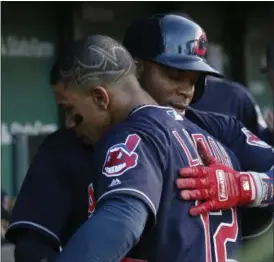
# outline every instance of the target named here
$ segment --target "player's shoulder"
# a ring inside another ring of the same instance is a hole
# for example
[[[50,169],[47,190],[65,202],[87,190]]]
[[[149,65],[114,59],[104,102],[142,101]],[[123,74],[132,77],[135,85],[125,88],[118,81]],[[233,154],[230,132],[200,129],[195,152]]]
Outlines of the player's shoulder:
[[[237,127],[238,122],[236,118],[232,116],[225,115],[220,113],[205,111],[200,110],[191,108],[189,108],[186,112],[186,116],[189,120],[193,122],[201,128],[211,133],[213,132],[213,133],[224,130],[228,131],[230,129],[234,130],[233,129]]]
[[[205,111],[189,107],[187,111],[186,110],[186,115],[188,119],[197,121],[197,120],[208,123],[218,123],[222,122],[223,123],[227,123],[232,122],[236,120],[236,117],[223,114],[215,112]]]
[[[59,128],[54,132],[48,135],[44,141],[44,143],[55,143],[57,140],[60,143],[66,142],[72,138],[76,137],[75,136],[72,130],[71,130],[64,128]]]
[[[75,134],[72,130],[68,130],[64,128],[60,128],[60,129],[54,132],[47,136],[39,147],[35,156],[33,160],[35,163],[39,163],[43,162],[47,163],[51,160],[54,165],[58,163],[58,166],[66,163],[65,166],[70,165],[74,165],[78,161],[84,162],[86,160],[81,160],[91,156],[93,151],[92,148],[85,146],[79,138]]]
[[[232,81],[227,79],[221,79],[213,77],[209,77],[207,81],[207,86],[210,88],[217,88],[227,92],[228,93],[235,94],[235,98],[239,99],[246,99],[244,98],[252,99],[250,92],[247,87],[237,82]]]
[[[124,121],[118,124],[111,127],[104,135],[97,144],[102,148],[102,144],[106,145],[110,145],[120,140],[122,141],[126,139],[127,141],[128,136],[137,135],[141,139],[158,144],[169,144],[170,134],[169,126],[172,124],[176,124],[172,119],[182,117],[178,115],[176,116],[175,110],[171,108],[151,105],[146,105],[135,108]]]
[[[175,124],[174,120],[183,120],[183,117],[181,115],[177,114],[175,110],[169,107],[166,107],[154,105],[146,105],[135,108],[130,114],[128,118],[124,121],[122,125],[129,127],[133,126],[139,130],[143,130],[146,132],[151,133],[158,132],[162,132],[166,131],[170,124],[173,125]]]
[[[62,149],[74,146],[74,147],[79,146],[83,143],[78,139],[73,131],[63,128],[61,128],[48,135],[42,143],[40,148],[47,149],[51,149],[49,150],[56,149]]]
[[[127,167],[135,166],[139,157],[150,157],[154,156],[164,167],[166,163],[167,156],[169,155],[170,143],[170,133],[163,122],[169,116],[167,112],[171,109],[154,106],[150,106],[141,106],[134,109],[124,121],[109,128],[96,144],[94,149],[96,153],[93,156],[94,169],[96,174],[102,174],[99,172],[103,166],[108,168],[105,172],[113,175],[120,172],[119,170],[127,170]],[[115,163],[116,168],[109,168]]]
[[[129,126],[134,125],[137,129],[146,133],[154,138],[159,137],[162,139],[170,139],[171,131],[177,128],[182,128],[186,122],[183,116],[170,107],[159,106],[153,105],[146,105],[138,108],[133,111],[128,118],[128,120],[124,123]]]
[[[150,122],[150,125],[156,125],[160,127],[164,127],[166,122],[172,122],[175,120],[183,120],[182,116],[176,113],[177,112],[173,109],[174,108],[155,105],[145,105],[138,107],[131,112],[127,120],[127,122],[133,122],[140,123],[141,119],[146,122]]]

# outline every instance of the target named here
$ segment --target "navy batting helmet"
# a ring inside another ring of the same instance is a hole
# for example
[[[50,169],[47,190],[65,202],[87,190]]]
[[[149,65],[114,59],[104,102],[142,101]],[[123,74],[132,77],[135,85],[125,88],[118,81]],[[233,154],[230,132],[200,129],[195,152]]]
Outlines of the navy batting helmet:
[[[123,43],[133,57],[137,57],[144,60],[149,60],[175,69],[202,72],[201,76],[196,86],[192,103],[197,101],[203,93],[205,88],[205,80],[207,75],[211,75],[217,77],[223,77],[220,73],[207,63],[205,59],[205,55],[207,50],[207,38],[205,32],[199,25],[183,16],[171,14],[159,14],[140,19],[134,22],[127,30]]]

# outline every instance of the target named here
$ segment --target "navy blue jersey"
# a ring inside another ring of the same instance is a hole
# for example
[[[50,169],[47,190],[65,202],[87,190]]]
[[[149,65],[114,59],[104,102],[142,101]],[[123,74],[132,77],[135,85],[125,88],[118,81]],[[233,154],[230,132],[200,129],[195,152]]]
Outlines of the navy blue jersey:
[[[94,193],[98,205],[114,194],[127,194],[137,197],[145,202],[153,217],[143,235],[137,247],[133,249],[129,256],[150,261],[164,262],[168,261],[177,262],[186,261],[190,262],[209,261],[224,261],[235,258],[241,236],[240,219],[240,209],[235,209],[211,213],[203,216],[193,217],[189,215],[189,209],[196,203],[192,201],[183,201],[177,198],[178,193],[175,183],[179,168],[200,165],[201,161],[196,150],[195,144],[198,140],[202,141],[209,151],[223,163],[237,170],[241,169],[237,160],[233,153],[218,141],[196,125],[176,113],[173,109],[154,106],[143,106],[132,112],[126,121],[110,129],[95,149],[96,153],[93,160],[94,166]],[[220,197],[227,198],[226,185],[224,184]],[[224,174],[220,172],[218,178],[221,182]]]
[[[18,234],[25,228],[32,228],[52,237],[53,241],[59,245],[64,245],[68,239],[75,231],[86,219],[88,214],[92,214],[95,207],[95,203],[93,195],[93,187],[91,183],[93,168],[90,160],[92,153],[91,149],[85,148],[81,142],[74,136],[73,132],[65,130],[59,130],[48,137],[39,149],[38,153],[30,167],[17,201],[13,211],[11,223],[7,236],[9,240],[15,241]],[[231,123],[227,120],[225,122],[221,116],[215,122],[213,116],[202,114],[195,114],[187,116],[212,135],[218,135],[219,140],[224,143],[229,147],[235,147],[234,152],[241,155],[241,150],[237,150],[237,143],[230,140],[230,136],[223,135]],[[249,150],[244,143],[241,147],[247,148],[244,152],[245,157],[252,160],[244,163],[250,164],[250,171],[257,159],[257,154],[267,151],[269,156],[269,150],[258,147],[255,147]],[[255,166],[254,171],[267,171],[269,164],[269,158],[268,156],[260,160],[260,166]],[[233,133],[233,127],[229,128],[233,134],[236,142],[237,136],[242,137],[242,133],[237,131],[237,127],[240,131],[242,126],[237,124],[233,126],[236,128]],[[86,202],[87,190],[89,193],[89,203]]]
[[[271,169],[274,164],[274,150],[269,146],[244,127],[241,122],[237,121],[235,117],[230,117],[216,113],[200,111],[198,110],[191,109],[186,112],[186,117],[218,139],[224,144],[228,146],[235,154],[239,160],[241,164],[242,171],[250,171],[265,172]],[[270,206],[266,208],[242,208],[242,232],[244,240],[256,237],[270,229],[273,222],[273,211]]]
[[[193,108],[200,110],[220,113],[234,117],[243,123],[245,127],[264,140],[271,144],[274,144],[270,131],[266,129],[267,126],[263,118],[262,114],[258,105],[256,104],[247,88],[238,83],[227,81],[229,80],[215,78],[213,77],[208,77],[207,82],[207,87],[204,94],[199,101],[192,105]]]
[[[242,171],[248,171],[265,172],[271,169],[274,164],[274,149],[269,145],[260,139],[256,136],[239,122],[235,117],[231,117],[221,114],[210,112],[206,112],[198,110],[190,109],[186,111],[186,117],[193,122],[206,131],[232,150],[239,160],[241,164]]]
[[[88,203],[87,198],[88,194],[87,187],[90,182],[92,167],[89,166],[92,153],[92,149],[84,147],[80,140],[76,137],[72,131],[60,129],[47,137],[39,149],[37,154],[29,168],[13,210],[9,228],[7,235],[8,239],[14,242],[20,232],[24,229],[31,228],[51,237],[56,245],[64,245],[67,240],[86,219],[88,212]]]

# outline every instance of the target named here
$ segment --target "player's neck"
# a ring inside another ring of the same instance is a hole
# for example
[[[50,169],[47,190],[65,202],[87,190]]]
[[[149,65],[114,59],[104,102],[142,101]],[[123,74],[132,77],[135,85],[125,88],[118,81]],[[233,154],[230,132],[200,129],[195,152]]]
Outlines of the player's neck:
[[[157,105],[157,102],[143,90],[138,90],[139,91],[133,93],[125,99],[124,99],[123,103],[118,103],[118,105],[120,105],[115,107],[115,111],[112,118],[112,123],[118,123],[124,121],[134,109],[140,106],[145,105]]]

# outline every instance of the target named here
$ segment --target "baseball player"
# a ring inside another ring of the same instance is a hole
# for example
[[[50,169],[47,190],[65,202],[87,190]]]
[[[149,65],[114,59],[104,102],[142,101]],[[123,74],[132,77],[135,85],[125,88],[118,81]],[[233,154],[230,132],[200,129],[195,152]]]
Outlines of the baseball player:
[[[67,106],[82,116],[88,131],[88,137],[91,144],[96,144],[93,159],[93,192],[97,203],[91,217],[70,240],[60,255],[53,261],[121,261],[130,250],[130,257],[147,261],[178,261],[184,259],[190,261],[203,261],[213,255],[205,247],[213,234],[206,235],[207,227],[203,219],[190,218],[187,213],[192,203],[181,203],[175,196],[174,183],[179,167],[196,165],[192,160],[198,157],[190,138],[194,134],[204,137],[209,145],[209,140],[221,151],[220,162],[225,159],[230,166],[238,169],[239,165],[235,155],[225,147],[221,148],[216,140],[169,107],[160,107],[140,86],[136,77],[134,62],[125,49],[115,41],[106,36],[93,36],[76,42],[69,55],[60,63],[61,79],[57,103]],[[211,230],[218,227],[219,223],[233,220],[235,229],[228,237],[234,238],[231,249],[226,254],[231,257],[239,244],[237,209],[231,209],[220,216],[214,221],[209,222]],[[183,72],[180,77],[184,78],[182,92],[191,93],[198,76],[198,72]],[[204,73],[218,75],[215,70],[204,64],[205,69]],[[225,261],[225,257],[221,250],[217,258]],[[193,239],[189,238],[191,228]],[[139,244],[134,248],[142,235]],[[197,256],[196,248],[200,249]]]
[[[190,20],[178,15],[166,14],[142,18],[134,22],[128,29],[123,43],[137,62],[142,87],[146,89],[161,104],[170,104],[169,100],[176,99],[175,90],[172,95],[172,77],[170,70],[174,75],[174,71],[169,68],[179,68],[183,70],[194,70],[196,65],[199,68],[197,60],[186,60],[184,55],[190,52],[188,48],[193,42],[189,35],[193,34],[198,35],[198,31],[203,32],[201,28],[197,27],[195,31]],[[258,163],[265,160],[254,161],[255,165],[251,167],[250,162],[246,165],[245,162],[249,161],[246,156],[252,154],[253,149],[247,146],[245,151],[240,145],[243,145],[245,139],[249,137],[242,136],[242,132],[238,122],[235,127],[231,118],[227,118],[218,114],[201,112],[189,109],[185,111],[187,117],[232,149],[239,159],[243,170],[254,170],[262,172],[267,171],[262,169],[258,169]],[[197,100],[195,96],[192,100],[191,105],[200,105],[200,108],[211,109],[216,111],[220,107],[220,111],[229,115],[234,115],[247,123],[258,134],[262,137],[268,137],[256,120],[255,122],[256,117],[247,117],[248,113],[239,114],[239,99],[233,99],[233,92],[237,92],[241,91],[240,87],[237,89],[226,81],[212,78],[205,83],[209,84],[209,91],[205,90],[205,99],[203,96]],[[245,237],[250,238],[260,233],[271,226],[273,222],[273,217],[272,210],[264,209],[248,209],[244,211],[245,215],[243,218],[243,233]],[[162,90],[160,84],[155,82],[153,78],[153,72],[157,67],[165,68],[165,66],[169,67],[165,74],[171,79],[169,83]],[[203,34],[197,44],[196,49],[202,59],[206,54],[206,36]],[[242,137],[242,141],[231,143],[232,141],[227,144],[227,136],[231,130],[231,136]],[[250,100],[247,96],[247,92],[237,94],[242,96],[243,106],[248,105],[251,109],[251,104]],[[161,34],[159,37],[159,30],[156,25],[158,20],[161,25]],[[160,49],[167,53],[165,58],[164,54],[159,58]],[[274,163],[273,157],[269,162],[268,170]],[[220,89],[214,97],[213,92],[218,86]],[[183,101],[182,96],[177,95],[177,99]],[[167,56],[169,53],[173,53],[173,57]],[[165,38],[164,45],[160,40]],[[179,106],[171,103],[173,107]],[[247,143],[256,146],[255,143]],[[224,97],[228,97],[226,102]],[[232,103],[234,107],[229,107]],[[250,221],[250,217],[255,218]],[[240,152],[245,154],[237,154]]]
[[[220,113],[234,117],[243,123],[245,127],[251,131],[256,135],[269,144],[274,144],[274,142],[271,137],[265,121],[258,105],[256,104],[249,91],[246,87],[236,82],[233,82],[226,79],[217,78],[213,77],[207,77],[206,89],[202,97],[196,103],[192,103],[191,107],[200,110]],[[193,20],[188,14],[184,13],[180,13],[180,15],[190,20]]]
[[[240,168],[237,158],[226,146],[222,146],[218,141],[182,115],[185,109],[185,104],[180,103],[171,96],[167,97],[172,105],[180,109],[175,110],[170,107],[160,107],[140,86],[135,75],[135,65],[126,50],[115,41],[105,36],[92,36],[76,42],[70,53],[60,64],[62,78],[57,103],[67,106],[82,116],[88,131],[87,135],[91,143],[95,145],[93,160],[93,169],[94,173],[92,193],[97,201],[95,209],[90,218],[69,241],[55,262],[68,261],[119,261],[127,255],[131,258],[146,261],[224,261],[236,259],[236,252],[240,242],[240,209],[233,208],[211,217],[207,214],[201,217],[189,217],[188,211],[195,203],[181,202],[175,197],[177,190],[173,187],[179,167],[191,167],[201,164],[194,143],[200,141],[212,152],[220,152],[214,156],[230,170]],[[170,69],[158,67],[151,69],[157,85],[166,80],[165,69],[174,77],[174,89],[177,78],[181,79],[181,85],[176,88],[187,98],[195,93],[194,83],[198,81],[201,72],[218,76],[218,72],[201,60],[198,65],[203,69],[192,67],[192,71],[182,71],[177,74]],[[264,178],[264,174],[239,173],[238,189],[242,192],[238,198],[239,204],[248,204],[265,205],[269,199],[262,199],[262,186],[260,182]],[[223,183],[225,174],[223,171],[218,173],[221,201],[226,201],[228,190]],[[159,62],[162,56],[174,55],[167,52],[159,55]],[[271,147],[263,143],[269,152],[274,153]],[[186,59],[192,57],[186,54]]]
[[[86,218],[82,215],[88,210],[91,215],[95,207],[92,194],[90,194],[89,208],[86,200],[82,205],[74,203],[80,203],[80,199],[87,195],[87,187],[92,193],[92,185],[88,187],[90,180],[91,171],[83,165],[80,171],[76,168],[77,164],[81,166],[84,161],[82,157],[85,151],[81,149],[80,142],[76,143],[76,139],[73,134],[69,134],[65,135],[66,129],[53,134],[45,141],[45,145],[41,148],[36,159],[36,163],[31,166],[26,180],[18,198],[8,235],[16,241],[18,259],[22,258],[22,253],[31,258],[27,261],[38,261],[44,257],[47,257],[47,252],[51,249],[53,255],[52,246],[56,248],[60,245],[64,246],[68,238],[80,224],[84,222]],[[258,158],[255,151],[261,155],[261,149],[268,153],[267,149],[253,146],[252,150],[247,148],[244,153],[248,159],[254,159],[254,161],[245,161],[246,167],[249,163],[254,165],[246,168],[250,171],[254,166],[254,171],[266,171],[269,167],[269,157],[261,159],[261,166],[256,170],[254,163]],[[64,106],[67,115],[71,121],[67,121],[70,127],[74,127],[74,131],[80,136],[80,129],[84,123],[79,124],[81,117],[69,107]],[[35,209],[28,208],[29,212],[23,212],[25,206],[34,206],[32,202],[38,200],[44,204]],[[205,123],[210,123],[210,121],[203,120],[193,114],[193,119],[206,128]],[[219,127],[221,128],[220,133],[224,133],[230,124],[225,121]],[[47,192],[51,192],[51,199],[58,199],[63,194],[68,196],[60,199],[60,201],[48,201]],[[69,139],[75,139],[76,148],[74,151],[74,143],[61,140],[62,134]],[[62,176],[68,178],[65,183],[60,183],[58,177]],[[36,232],[39,236],[33,236],[33,240],[28,242],[26,238],[30,238]],[[176,96],[176,91],[174,97],[179,102],[183,95]],[[58,80],[55,84],[56,95],[58,95]],[[51,183],[59,190],[51,191]],[[35,190],[27,190],[30,186],[35,184]],[[51,154],[59,147],[59,154]],[[197,29],[196,24],[190,24],[192,29]],[[236,148],[235,143],[233,143],[235,152],[240,153]],[[214,123],[221,121],[222,116],[217,119]],[[203,90],[204,85],[196,85]],[[235,133],[243,137],[243,132]],[[227,136],[219,136],[225,141]],[[42,214],[52,214],[49,218]],[[214,125],[211,125],[210,131],[214,130]],[[240,140],[249,146],[246,142],[248,140]],[[24,233],[26,229],[28,230],[28,236]],[[60,149],[66,144],[65,150]],[[63,204],[62,199],[69,203]],[[235,126],[230,129],[239,128],[239,126]],[[41,241],[41,238],[47,239],[47,241]],[[71,219],[66,219],[63,217],[71,217]],[[46,171],[41,174],[41,169]],[[45,168],[51,167],[49,171]],[[82,139],[86,135],[81,135]],[[197,58],[194,54],[193,59]],[[55,160],[56,156],[59,161]],[[37,260],[34,260],[36,255]]]
[[[226,80],[214,78],[208,78],[206,91],[201,99],[196,103],[191,106],[194,108],[209,111],[217,112],[229,115],[234,116],[244,124],[251,131],[269,144],[274,144],[273,135],[273,126],[274,120],[272,112],[268,112],[266,119],[267,125],[264,120],[259,108],[254,102],[246,88],[239,84],[230,82]],[[248,240],[261,235],[261,234],[269,229],[273,223],[273,209],[248,209],[244,210],[243,223],[243,239]],[[267,62],[266,67],[261,69],[261,73],[267,73],[267,75],[270,87],[273,86],[271,79],[273,78],[272,60],[273,60],[274,49],[270,44],[266,52],[266,58]],[[214,103],[210,103],[209,101],[214,101]],[[183,186],[184,180],[181,181]],[[254,218],[251,221],[250,217]],[[188,175],[185,172],[184,175]]]

